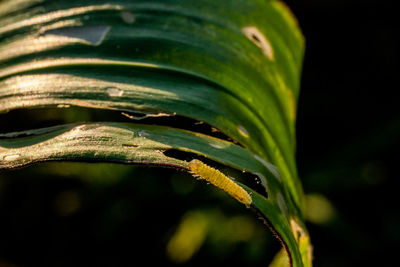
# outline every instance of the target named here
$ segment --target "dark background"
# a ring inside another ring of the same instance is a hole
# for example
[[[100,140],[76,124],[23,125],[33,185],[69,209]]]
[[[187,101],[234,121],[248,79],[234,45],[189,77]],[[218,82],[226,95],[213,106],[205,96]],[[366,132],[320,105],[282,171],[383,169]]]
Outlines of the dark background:
[[[335,210],[333,218],[323,224],[307,223],[314,247],[314,266],[393,266],[400,237],[400,217],[397,206],[398,176],[396,169],[400,144],[400,115],[395,94],[398,77],[397,30],[395,22],[398,16],[390,1],[302,0],[287,0],[288,4],[296,15],[306,38],[306,50],[298,110],[297,133],[297,158],[299,171],[306,193],[323,195]],[[165,255],[165,246],[183,216],[189,211],[211,212],[217,219],[213,222],[221,229],[225,229],[231,218],[252,218],[256,216],[229,199],[199,183],[188,185],[185,179],[191,177],[169,171],[105,164],[47,163],[11,172],[2,173],[0,183],[0,267],[33,266],[128,266],[157,264],[172,265]],[[187,265],[237,264],[267,266],[267,262],[279,248],[279,243],[266,232],[261,222],[256,221],[248,241],[233,241],[225,238],[231,234],[228,229],[225,237],[211,237]],[[92,115],[73,110],[66,114],[69,122],[77,118],[94,119]],[[60,111],[47,112],[43,118],[51,121],[58,116]],[[24,119],[17,112],[8,114],[9,118]],[[215,201],[221,202],[221,211]]]
[[[295,13],[305,35],[307,44],[298,109],[297,134],[297,158],[299,171],[306,193],[321,193],[331,201],[337,212],[337,218],[327,225],[308,225],[314,246],[315,266],[395,266],[395,259],[400,239],[400,217],[398,209],[398,153],[400,146],[400,118],[398,99],[395,95],[398,85],[398,28],[395,23],[398,15],[393,3],[386,1],[310,0],[293,0],[287,2]]]

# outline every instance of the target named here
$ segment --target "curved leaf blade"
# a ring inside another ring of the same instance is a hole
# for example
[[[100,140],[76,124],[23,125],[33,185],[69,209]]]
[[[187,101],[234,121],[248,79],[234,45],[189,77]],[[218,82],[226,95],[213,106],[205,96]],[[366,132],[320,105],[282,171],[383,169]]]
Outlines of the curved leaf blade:
[[[222,1],[171,1],[167,0],[135,1],[120,0],[114,1],[67,1],[26,0],[17,2],[3,1],[0,6],[0,113],[16,109],[77,106],[95,109],[112,109],[142,112],[147,116],[175,114],[206,122],[242,144],[245,148],[183,131],[153,126],[101,123],[97,124],[69,125],[21,133],[4,134],[0,136],[0,168],[11,168],[46,160],[106,160],[118,162],[152,164],[187,169],[186,162],[168,157],[159,151],[171,148],[197,153],[232,167],[254,173],[262,180],[270,199],[258,198],[254,205],[269,221],[288,251],[295,266],[311,266],[311,261],[308,235],[302,223],[303,193],[297,174],[294,155],[295,137],[296,100],[299,92],[299,81],[304,45],[304,40],[293,16],[282,2],[274,0],[230,1],[229,5]],[[133,135],[137,130],[151,133],[151,138]],[[272,164],[277,166],[281,179],[274,168]],[[34,153],[40,149],[41,154]]]
[[[20,132],[9,133],[0,135],[0,170],[16,168],[39,162],[50,161],[94,161],[104,161],[121,163],[150,165],[180,169],[190,172],[187,162],[166,156],[163,152],[170,149],[177,149],[206,156],[216,161],[245,172],[250,172],[258,176],[266,191],[266,195],[261,195],[249,187],[237,182],[241,186],[250,193],[253,200],[252,205],[271,225],[273,230],[290,253],[292,260],[299,264],[300,255],[297,249],[296,232],[286,231],[291,228],[290,222],[297,220],[285,205],[286,192],[273,166],[264,165],[257,161],[249,151],[232,143],[196,133],[160,126],[139,125],[116,123],[92,123],[90,124],[73,124]]]

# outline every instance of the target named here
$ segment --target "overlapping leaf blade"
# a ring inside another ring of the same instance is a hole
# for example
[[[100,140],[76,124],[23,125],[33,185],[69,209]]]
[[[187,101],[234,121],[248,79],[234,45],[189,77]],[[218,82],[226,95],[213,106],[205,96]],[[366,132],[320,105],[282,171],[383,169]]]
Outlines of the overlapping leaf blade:
[[[8,0],[0,4],[0,80],[0,112],[23,108],[79,106],[89,108],[126,110],[155,115],[175,114],[206,122],[242,144],[246,149],[240,148],[242,157],[234,156],[239,148],[233,144],[218,149],[202,151],[196,148],[194,140],[201,139],[198,135],[170,129],[112,124],[69,126],[35,132],[32,137],[16,137],[12,134],[3,135],[0,152],[1,166],[9,168],[44,160],[92,159],[122,162],[148,163],[185,168],[186,163],[166,156],[160,152],[171,147],[201,154],[216,161],[266,177],[270,199],[261,196],[254,204],[266,217],[286,245],[295,266],[309,265],[309,256],[300,257],[308,248],[308,236],[302,225],[302,190],[297,175],[294,158],[295,139],[294,125],[303,47],[303,40],[292,15],[280,1],[215,1],[83,1],[41,1],[26,0],[17,5]],[[282,184],[268,171],[268,161],[277,166],[281,174]],[[139,131],[152,132],[151,138],[131,134]],[[46,147],[49,153],[35,154],[38,145]],[[186,134],[189,138],[173,143],[175,133],[180,138]],[[242,160],[263,170],[242,166]],[[163,142],[151,143],[143,140],[157,140],[157,135]],[[147,145],[131,143],[142,139]]]

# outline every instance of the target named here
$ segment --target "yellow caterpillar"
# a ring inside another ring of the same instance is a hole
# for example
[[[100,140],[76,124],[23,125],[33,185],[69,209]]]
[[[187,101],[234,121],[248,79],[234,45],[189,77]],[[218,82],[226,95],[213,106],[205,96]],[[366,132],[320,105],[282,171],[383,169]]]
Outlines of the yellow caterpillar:
[[[193,176],[203,179],[207,181],[217,187],[223,190],[232,196],[240,202],[248,206],[252,203],[252,199],[250,195],[244,189],[229,178],[224,174],[218,170],[211,167],[205,164],[199,160],[194,159],[187,164]]]

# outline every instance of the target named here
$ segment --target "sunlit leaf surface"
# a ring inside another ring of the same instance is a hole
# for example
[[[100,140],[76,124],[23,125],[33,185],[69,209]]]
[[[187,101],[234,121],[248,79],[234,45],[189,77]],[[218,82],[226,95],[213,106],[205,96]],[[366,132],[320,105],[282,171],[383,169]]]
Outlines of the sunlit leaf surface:
[[[254,174],[265,188],[265,194],[259,194],[252,188],[240,183],[252,196],[252,207],[263,216],[289,253],[292,266],[311,266],[308,234],[303,223],[304,199],[295,164],[295,120],[304,42],[296,21],[286,6],[280,1],[251,0],[211,1],[172,1],[167,0],[151,1],[41,1],[1,1],[0,9],[0,113],[21,109],[58,107],[62,108],[77,107],[106,110],[119,110],[133,119],[156,117],[160,120],[172,116],[186,117],[210,125],[231,139],[225,141],[202,134],[169,127],[129,123],[91,123],[62,125],[49,128],[0,134],[0,169],[10,169],[27,165],[35,162],[61,160],[102,161],[155,165],[189,171],[186,161],[169,156],[165,151],[172,149],[198,155],[233,168]]]

